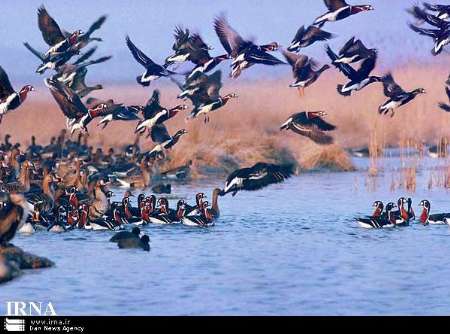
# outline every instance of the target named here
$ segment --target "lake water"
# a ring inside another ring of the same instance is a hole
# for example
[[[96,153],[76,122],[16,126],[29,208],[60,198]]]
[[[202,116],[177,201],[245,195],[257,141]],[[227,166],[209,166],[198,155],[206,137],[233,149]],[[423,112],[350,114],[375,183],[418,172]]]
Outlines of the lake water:
[[[55,268],[25,273],[21,278],[0,287],[0,314],[5,314],[5,300],[52,302],[58,315],[366,315],[450,315],[450,228],[446,226],[415,226],[390,230],[364,230],[356,226],[353,217],[370,213],[373,200],[397,200],[405,192],[388,190],[392,176],[388,173],[379,177],[377,190],[368,192],[365,186],[366,172],[351,173],[314,173],[304,174],[256,193],[244,193],[220,199],[221,217],[214,228],[205,229],[176,226],[149,226],[144,228],[151,238],[151,252],[118,249],[116,245],[108,242],[113,232],[75,231],[63,234],[37,233],[31,236],[18,236],[13,243],[33,253],[48,257],[57,263]],[[425,170],[419,176],[416,194],[412,194],[416,211],[418,202],[423,199],[431,199],[433,211],[450,211],[449,194],[443,189],[428,190]],[[223,182],[219,180],[187,185],[174,185],[173,193],[192,202],[196,191],[209,192]],[[363,169],[368,165],[367,159],[359,159],[355,162]]]

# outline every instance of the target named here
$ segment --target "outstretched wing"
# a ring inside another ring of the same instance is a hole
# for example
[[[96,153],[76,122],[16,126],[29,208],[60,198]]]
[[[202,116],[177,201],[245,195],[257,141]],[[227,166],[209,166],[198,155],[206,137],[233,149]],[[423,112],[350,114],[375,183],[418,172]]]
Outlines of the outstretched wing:
[[[95,31],[101,28],[105,21],[106,21],[107,17],[108,16],[104,15],[100,17],[93,23],[85,34],[86,37],[90,37]]]
[[[324,0],[324,2],[329,11],[335,11],[343,7],[348,6],[348,4],[343,0]]]
[[[172,137],[170,136],[166,127],[164,124],[159,124],[152,127],[150,135],[153,142],[159,144],[163,143],[171,139]]]
[[[48,13],[44,6],[41,6],[38,10],[38,25],[41,32],[44,40],[49,46],[53,46],[66,39],[65,38],[60,28],[57,23]]]
[[[330,47],[328,44],[326,47],[326,51],[334,66],[340,71],[348,78],[352,80],[357,77],[357,73],[353,68],[353,67],[348,64],[340,63],[336,63],[336,60],[339,59],[338,57]]]
[[[230,26],[226,18],[222,15],[215,19],[214,24],[214,28],[217,34],[222,45],[229,55],[233,55],[232,54],[240,49],[240,47],[246,43],[242,37]]]
[[[405,91],[395,82],[393,77],[391,73],[390,73],[383,77],[382,82],[383,80],[384,92],[385,96],[390,97],[390,98],[404,94],[405,94]]]
[[[11,84],[7,74],[1,66],[0,67],[0,101],[6,98],[15,92]]]
[[[377,54],[375,52],[374,54],[367,58],[363,61],[360,68],[357,73],[360,78],[367,78],[374,69],[376,65],[377,58]]]
[[[436,37],[440,32],[440,30],[436,29],[430,29],[420,28],[413,24],[409,24],[409,27],[414,31],[422,35],[427,36],[432,38],[436,38]]]
[[[71,119],[78,119],[84,116],[88,112],[86,108],[77,94],[70,89],[66,87],[56,80],[46,79],[46,84],[49,88],[51,93],[61,110],[65,116]]]
[[[126,38],[126,43],[129,49],[136,61],[146,68],[150,66],[151,65],[157,65],[148,57],[139,49],[138,49],[128,36]]]

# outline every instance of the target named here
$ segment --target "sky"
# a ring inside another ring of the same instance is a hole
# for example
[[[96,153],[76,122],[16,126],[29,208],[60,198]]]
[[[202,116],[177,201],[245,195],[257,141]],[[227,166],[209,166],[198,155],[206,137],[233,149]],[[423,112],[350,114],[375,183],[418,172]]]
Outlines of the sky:
[[[277,41],[286,48],[300,26],[309,24],[318,16],[326,12],[326,8],[321,0],[217,0],[213,1],[205,0],[129,0],[125,1],[93,0],[66,1],[62,0],[2,0],[0,16],[0,63],[15,80],[39,81],[44,78],[34,73],[39,61],[23,47],[22,42],[27,41],[36,48],[43,51],[47,49],[37,26],[37,9],[42,3],[63,29],[70,31],[78,29],[86,31],[92,22],[101,15],[108,14],[108,19],[104,26],[96,34],[104,39],[96,53],[97,56],[110,55],[114,57],[110,62],[92,68],[90,75],[95,75],[96,79],[114,82],[133,82],[142,69],[132,58],[125,44],[125,36],[129,34],[135,44],[156,62],[162,63],[166,56],[171,53],[174,26],[181,25],[201,34],[205,41],[214,48],[211,55],[218,55],[224,52],[213,29],[212,22],[218,14],[225,13],[230,23],[243,37],[254,38],[262,44],[273,41]],[[405,9],[418,2],[414,0],[350,0],[354,4],[372,4],[376,11],[359,14],[340,22],[327,24],[324,29],[337,35],[329,44],[335,49],[339,49],[350,37],[355,36],[362,39],[368,47],[375,47],[379,49],[379,65],[387,68],[410,60],[429,61],[448,61],[448,54],[436,59],[430,55],[432,40],[413,33],[406,24],[412,20]],[[287,67],[280,71],[256,66],[243,79],[288,72]],[[316,58],[320,63],[329,61],[323,50],[325,46],[321,43],[304,50],[305,53]]]

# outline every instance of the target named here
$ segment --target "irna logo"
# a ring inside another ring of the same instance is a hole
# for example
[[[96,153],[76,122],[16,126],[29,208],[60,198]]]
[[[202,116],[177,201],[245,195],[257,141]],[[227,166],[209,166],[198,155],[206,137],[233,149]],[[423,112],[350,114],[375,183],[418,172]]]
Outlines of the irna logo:
[[[7,316],[57,316],[55,309],[51,302],[46,303],[38,302],[10,301],[6,302],[7,310]]]

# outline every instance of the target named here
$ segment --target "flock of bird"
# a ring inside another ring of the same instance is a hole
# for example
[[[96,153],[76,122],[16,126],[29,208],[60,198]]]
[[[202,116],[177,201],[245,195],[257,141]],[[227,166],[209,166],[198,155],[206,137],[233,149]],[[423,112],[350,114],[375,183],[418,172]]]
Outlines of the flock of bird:
[[[188,131],[182,128],[171,135],[165,123],[189,107],[183,103],[168,109],[160,104],[160,90],[155,90],[145,105],[125,105],[111,99],[104,101],[88,95],[103,88],[100,84],[89,87],[85,81],[89,66],[106,62],[111,56],[91,59],[98,47],[85,48],[92,43],[101,42],[101,38],[92,36],[104,25],[107,17],[103,15],[91,25],[85,33],[80,30],[69,32],[63,30],[42,5],[38,10],[38,26],[48,49],[44,52],[38,51],[28,43],[23,44],[40,61],[36,73],[54,72],[44,81],[65,117],[67,130],[72,134],[79,131],[78,141],[67,140],[66,129],[46,147],[36,145],[34,138],[25,152],[5,138],[0,157],[2,162],[1,189],[0,244],[11,241],[17,229],[30,232],[40,228],[57,231],[75,228],[94,229],[117,229],[127,224],[176,223],[199,226],[210,226],[219,215],[218,197],[244,190],[257,190],[274,183],[282,182],[294,174],[294,166],[259,163],[252,167],[237,170],[228,177],[224,189],[214,190],[210,208],[201,193],[197,195],[195,205],[190,206],[184,201],[178,202],[176,209],[170,209],[167,198],[139,194],[136,207],[131,204],[132,193],[127,191],[121,203],[110,202],[112,194],[106,186],[111,184],[130,189],[147,188],[151,183],[153,174],[171,176],[175,178],[183,177],[189,172],[189,164],[174,170],[162,172],[159,167],[169,152]],[[322,73],[334,66],[346,77],[346,82],[337,86],[337,92],[346,98],[372,84],[382,83],[387,100],[379,108],[379,113],[393,116],[396,109],[414,100],[417,95],[425,93],[423,88],[406,91],[397,84],[390,72],[382,77],[373,75],[379,51],[366,47],[362,41],[352,36],[337,53],[327,44],[325,50],[332,63],[320,66],[317,61],[300,52],[313,44],[330,40],[335,35],[322,29],[325,24],[346,19],[354,15],[373,10],[372,5],[351,5],[343,0],[323,0],[328,10],[309,26],[299,28],[286,51],[276,42],[260,45],[241,36],[230,24],[224,14],[215,18],[213,27],[225,53],[211,56],[212,48],[205,43],[200,35],[180,27],[175,28],[173,51],[162,64],[155,63],[128,35],[125,41],[131,55],[145,70],[136,79],[139,86],[148,87],[154,81],[164,77],[170,80],[180,89],[179,100],[190,100],[192,107],[187,118],[192,119],[203,115],[206,124],[211,113],[225,106],[230,100],[239,97],[235,92],[222,93],[222,72],[216,68],[221,64],[230,61],[230,77],[236,79],[246,70],[256,65],[276,66],[288,65],[292,67],[294,82],[289,86],[298,88],[301,95],[320,78]],[[137,141],[120,152],[111,151],[105,154],[88,146],[83,140],[89,125],[95,118],[103,129],[111,122],[122,121],[136,122]],[[418,22],[409,25],[412,30],[435,39],[433,54],[438,55],[450,41],[450,6],[425,4],[408,10]],[[326,113],[322,111],[305,111],[293,115],[281,125],[281,130],[290,130],[321,145],[333,144],[333,137],[329,134],[337,128],[325,120]],[[23,104],[33,87],[28,84],[16,93],[4,69],[0,66],[0,119]],[[141,152],[138,143],[140,135],[151,139],[156,144],[152,150]],[[191,62],[194,67],[187,73],[177,73],[174,65]],[[274,55],[275,51],[281,51],[285,62]],[[431,24],[435,29],[421,28],[423,23]],[[441,108],[449,112],[450,106],[441,102]],[[167,185],[161,185],[160,192],[167,192]]]

